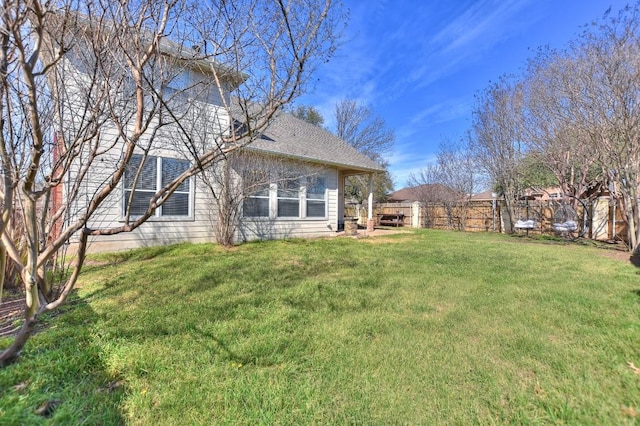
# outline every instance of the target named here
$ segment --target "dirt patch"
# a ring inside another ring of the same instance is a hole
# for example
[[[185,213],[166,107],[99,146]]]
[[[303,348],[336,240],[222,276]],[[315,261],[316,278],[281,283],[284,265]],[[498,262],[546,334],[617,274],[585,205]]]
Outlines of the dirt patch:
[[[605,257],[625,262],[633,262],[636,266],[640,266],[636,262],[635,264],[632,257],[628,251],[616,250],[602,250],[602,256]]]
[[[18,332],[24,321],[25,311],[25,300],[24,296],[19,294],[11,294],[0,303],[0,337],[6,337],[15,336]],[[33,331],[34,334],[48,328],[48,323],[40,317],[41,321],[38,321]],[[46,313],[46,317],[50,319],[59,315],[61,312],[59,309],[55,311],[50,311]],[[65,305],[73,305],[77,301],[67,301]]]
[[[14,297],[3,301],[0,305],[0,337],[8,337],[16,334],[21,324],[21,320],[24,314],[24,298],[20,297]]]
[[[621,244],[605,243],[594,243],[602,257],[617,260],[626,263],[631,263],[636,266],[640,268],[640,256],[632,256],[625,245]]]
[[[583,238],[573,241],[567,241],[552,239],[532,239],[528,241],[519,237],[514,237],[520,239],[516,242],[521,243],[544,244],[573,246],[584,246],[596,248],[599,255],[603,257],[616,260],[627,263],[631,263],[640,268],[640,256],[633,257],[624,244],[618,241],[600,241]]]
[[[363,238],[362,241],[371,244],[396,244],[405,243],[407,242],[400,239],[394,239],[386,237],[379,237],[375,238]]]
[[[411,232],[407,230],[397,229],[375,229],[374,231],[368,232],[364,229],[359,229],[357,235],[353,236],[348,236],[341,232],[336,235],[339,237],[348,237],[356,239],[360,239],[367,242],[372,243],[391,243],[397,241],[385,237],[390,235],[399,234],[408,234]]]
[[[371,232],[364,232],[364,230],[360,230],[357,237],[368,243],[373,244],[394,244],[405,242],[407,242],[400,239],[387,238],[391,235],[404,234],[409,234],[412,232],[408,230],[394,229],[376,229]]]

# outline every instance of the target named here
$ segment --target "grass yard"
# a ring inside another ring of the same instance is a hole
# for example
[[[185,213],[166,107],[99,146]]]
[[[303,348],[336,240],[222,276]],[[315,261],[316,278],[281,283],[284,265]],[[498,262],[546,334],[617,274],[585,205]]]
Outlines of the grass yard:
[[[468,234],[426,230],[413,233],[357,240],[348,238],[250,243],[227,251],[213,245],[180,245],[95,257],[83,275],[81,288],[62,314],[50,319],[50,329],[33,337],[18,363],[0,372],[0,424],[249,424],[640,424],[640,413],[640,340],[640,269],[592,247],[554,244],[491,234]],[[48,400],[58,405],[49,419],[33,413]]]

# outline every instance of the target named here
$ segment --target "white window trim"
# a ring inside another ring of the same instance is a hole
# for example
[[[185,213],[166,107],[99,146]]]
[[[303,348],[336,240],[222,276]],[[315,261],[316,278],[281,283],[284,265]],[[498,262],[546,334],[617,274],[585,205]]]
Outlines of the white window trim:
[[[291,182],[297,182],[297,196],[293,197],[281,196],[277,193],[279,185],[276,184],[276,218],[281,220],[282,219],[289,220],[302,218],[302,187],[299,179],[291,179]],[[279,204],[280,200],[284,200],[297,201],[298,205],[298,211],[297,216],[281,216],[278,214]],[[285,188],[286,191],[289,188]]]
[[[308,179],[306,185],[302,188],[303,196],[303,206],[302,208],[304,213],[303,218],[310,220],[327,220],[328,216],[328,205],[329,203],[328,196],[327,177],[323,175],[316,177],[319,178],[324,179],[325,184],[324,189],[323,198],[307,198],[307,190],[310,185]],[[324,201],[324,216],[316,216],[308,217],[308,201]]]
[[[325,183],[324,195],[324,199],[307,199],[307,183],[303,184],[299,187],[298,197],[278,197],[278,183],[271,183],[269,186],[269,217],[263,216],[245,216],[243,211],[242,218],[249,221],[253,220],[257,221],[261,220],[280,221],[284,222],[289,221],[326,221],[329,217],[329,188]],[[282,199],[297,200],[299,203],[299,211],[298,216],[278,216],[278,200]],[[324,216],[310,217],[307,216],[307,200],[316,201],[324,201],[324,208],[325,206]],[[326,184],[328,176],[323,176]],[[266,196],[258,197],[256,198],[267,198]]]
[[[267,216],[260,216],[246,215],[245,217],[244,206],[243,209],[242,218],[253,219],[267,219],[271,217],[271,195],[272,189],[269,183],[266,195],[255,195],[255,193],[245,197],[243,201],[243,207],[245,201],[249,199],[267,199],[268,208],[267,211]]]

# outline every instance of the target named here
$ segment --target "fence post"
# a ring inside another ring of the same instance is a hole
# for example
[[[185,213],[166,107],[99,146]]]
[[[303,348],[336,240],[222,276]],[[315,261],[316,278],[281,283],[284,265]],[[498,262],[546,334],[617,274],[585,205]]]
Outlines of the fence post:
[[[604,197],[599,197],[594,201],[592,209],[592,217],[591,221],[592,237],[595,240],[605,241],[609,239],[609,196]]]
[[[412,217],[411,226],[414,228],[419,228],[420,226],[420,210],[421,210],[419,202],[416,201],[412,203],[411,208]]]
[[[367,222],[366,226],[367,232],[371,232],[374,230],[373,209],[373,194],[374,190],[373,179],[373,174],[369,174],[369,191],[367,203],[367,207],[368,212],[367,217]]]

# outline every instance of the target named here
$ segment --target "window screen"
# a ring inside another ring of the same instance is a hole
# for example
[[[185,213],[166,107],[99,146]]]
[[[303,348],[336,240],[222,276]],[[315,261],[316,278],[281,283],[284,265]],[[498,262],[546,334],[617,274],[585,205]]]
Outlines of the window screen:
[[[326,217],[326,177],[315,177],[308,182],[306,198],[307,198],[307,217]]]
[[[186,179],[176,190],[163,204],[160,211],[161,216],[189,216],[190,194],[190,179]],[[189,168],[189,162],[185,160],[161,158],[161,187],[164,187],[177,178]]]
[[[183,160],[147,156],[142,165],[143,155],[133,155],[124,175],[124,208],[123,215],[127,214],[127,210],[131,205],[130,212],[131,216],[140,216],[147,211],[151,199],[159,189],[168,184],[189,168],[189,161]],[[155,216],[188,216],[191,196],[190,183],[188,178],[178,188],[155,212]]]
[[[278,194],[277,216],[280,217],[300,217],[300,202],[299,197],[300,189],[298,179],[293,179],[291,180],[284,180],[278,184]]]
[[[141,155],[133,155],[128,166],[125,170],[124,182],[125,190],[124,216],[129,208],[129,203],[131,202],[130,212],[131,216],[139,216],[145,213],[149,206],[149,202],[156,192],[157,178],[157,157],[152,156],[148,156],[141,165],[144,157]],[[133,199],[130,198],[133,192]],[[135,192],[133,190],[135,185]]]
[[[270,217],[269,208],[269,197],[270,187],[268,183],[264,185],[261,185],[256,189],[247,197],[245,199],[243,203],[243,216],[248,217]]]

